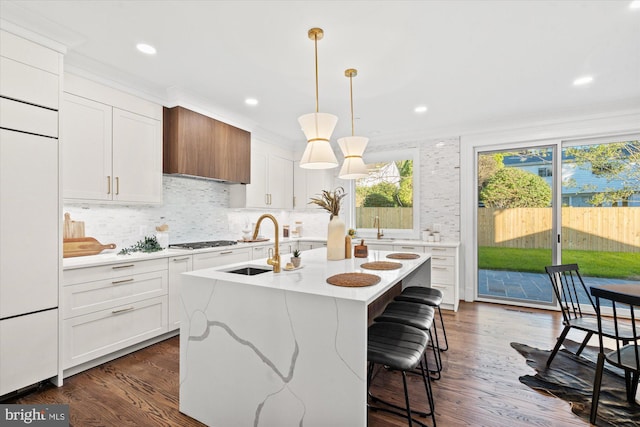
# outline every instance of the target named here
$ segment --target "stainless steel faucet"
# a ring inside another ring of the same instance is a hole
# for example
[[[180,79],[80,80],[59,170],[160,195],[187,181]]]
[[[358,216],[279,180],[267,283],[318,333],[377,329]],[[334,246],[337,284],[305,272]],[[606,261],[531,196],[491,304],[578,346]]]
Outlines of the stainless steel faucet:
[[[380,239],[384,236],[383,231],[380,227],[381,227],[379,216],[375,216],[373,226],[374,228],[377,227],[377,239]]]
[[[274,223],[275,231],[275,244],[274,255],[271,255],[271,247],[269,250],[269,257],[267,261],[268,264],[273,266],[273,272],[278,274],[281,270],[281,267],[279,249],[279,227],[278,223],[276,219],[273,215],[269,214],[262,214],[259,218],[256,224],[253,234],[252,240],[256,240],[259,232],[260,225],[263,219],[268,218]]]

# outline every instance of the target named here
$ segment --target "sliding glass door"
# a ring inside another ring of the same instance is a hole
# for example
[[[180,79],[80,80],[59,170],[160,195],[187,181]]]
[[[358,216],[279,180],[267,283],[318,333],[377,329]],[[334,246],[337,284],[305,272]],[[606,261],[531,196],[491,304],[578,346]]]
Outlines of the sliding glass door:
[[[640,141],[632,138],[609,138],[593,141],[583,141],[571,144],[564,144],[562,150],[562,222],[562,263],[577,263],[588,285],[631,282],[640,284]]]
[[[637,135],[585,141],[564,141],[553,145],[510,148],[477,152],[477,213],[476,217],[478,278],[477,299],[519,305],[548,306],[557,304],[544,269],[546,265],[577,263],[588,287],[604,283],[640,283],[640,143]]]
[[[544,267],[553,264],[554,236],[554,218],[553,214],[554,200],[554,146],[541,147],[528,147],[509,150],[479,152],[477,158],[478,193],[477,222],[478,286],[477,293],[478,299],[495,300],[502,302],[538,305],[549,305],[555,302]]]

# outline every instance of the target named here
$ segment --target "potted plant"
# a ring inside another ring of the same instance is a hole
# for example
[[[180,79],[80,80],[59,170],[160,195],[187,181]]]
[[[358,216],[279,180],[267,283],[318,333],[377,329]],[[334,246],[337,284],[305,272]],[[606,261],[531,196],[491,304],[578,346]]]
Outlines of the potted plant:
[[[296,249],[296,250],[293,251],[293,255],[291,258],[291,263],[293,264],[294,268],[296,268],[300,267],[301,262],[300,251]]]
[[[343,187],[338,187],[333,191],[322,190],[321,197],[311,198],[309,204],[315,204],[330,213],[330,220],[328,225],[327,246],[327,260],[341,260],[345,258],[344,235],[345,237],[345,224],[343,220],[338,217],[342,200],[346,195]]]

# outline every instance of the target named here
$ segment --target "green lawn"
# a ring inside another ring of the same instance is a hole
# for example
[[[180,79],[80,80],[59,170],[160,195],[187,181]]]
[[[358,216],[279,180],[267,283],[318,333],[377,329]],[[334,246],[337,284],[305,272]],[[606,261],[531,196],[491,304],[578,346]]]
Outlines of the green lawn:
[[[601,252],[593,251],[564,250],[562,264],[577,263],[583,276],[640,280],[640,253]],[[478,268],[490,270],[507,270],[527,272],[544,273],[544,267],[551,264],[551,249],[525,249],[490,247],[480,247],[478,251]]]

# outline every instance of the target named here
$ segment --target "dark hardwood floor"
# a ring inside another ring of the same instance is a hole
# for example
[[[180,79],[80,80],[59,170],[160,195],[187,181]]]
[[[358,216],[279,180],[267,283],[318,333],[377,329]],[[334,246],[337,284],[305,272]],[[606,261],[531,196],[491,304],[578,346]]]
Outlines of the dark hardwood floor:
[[[451,349],[443,354],[444,373],[442,379],[433,383],[436,405],[436,418],[439,426],[481,426],[500,427],[529,426],[583,426],[588,425],[572,414],[568,403],[536,392],[521,384],[517,377],[534,371],[526,365],[524,358],[510,347],[510,342],[515,341],[547,349],[551,348],[559,334],[560,320],[558,312],[510,307],[484,303],[461,303],[458,313],[443,311]],[[176,337],[66,379],[63,387],[46,386],[41,390],[7,403],[69,403],[71,426],[200,426],[204,425],[178,412],[179,366],[179,341]],[[383,371],[375,378],[372,391],[381,396],[403,401],[401,374]],[[369,411],[369,427],[406,426],[406,421],[393,415]],[[419,377],[410,375],[410,390],[413,408],[424,407],[424,388]]]

